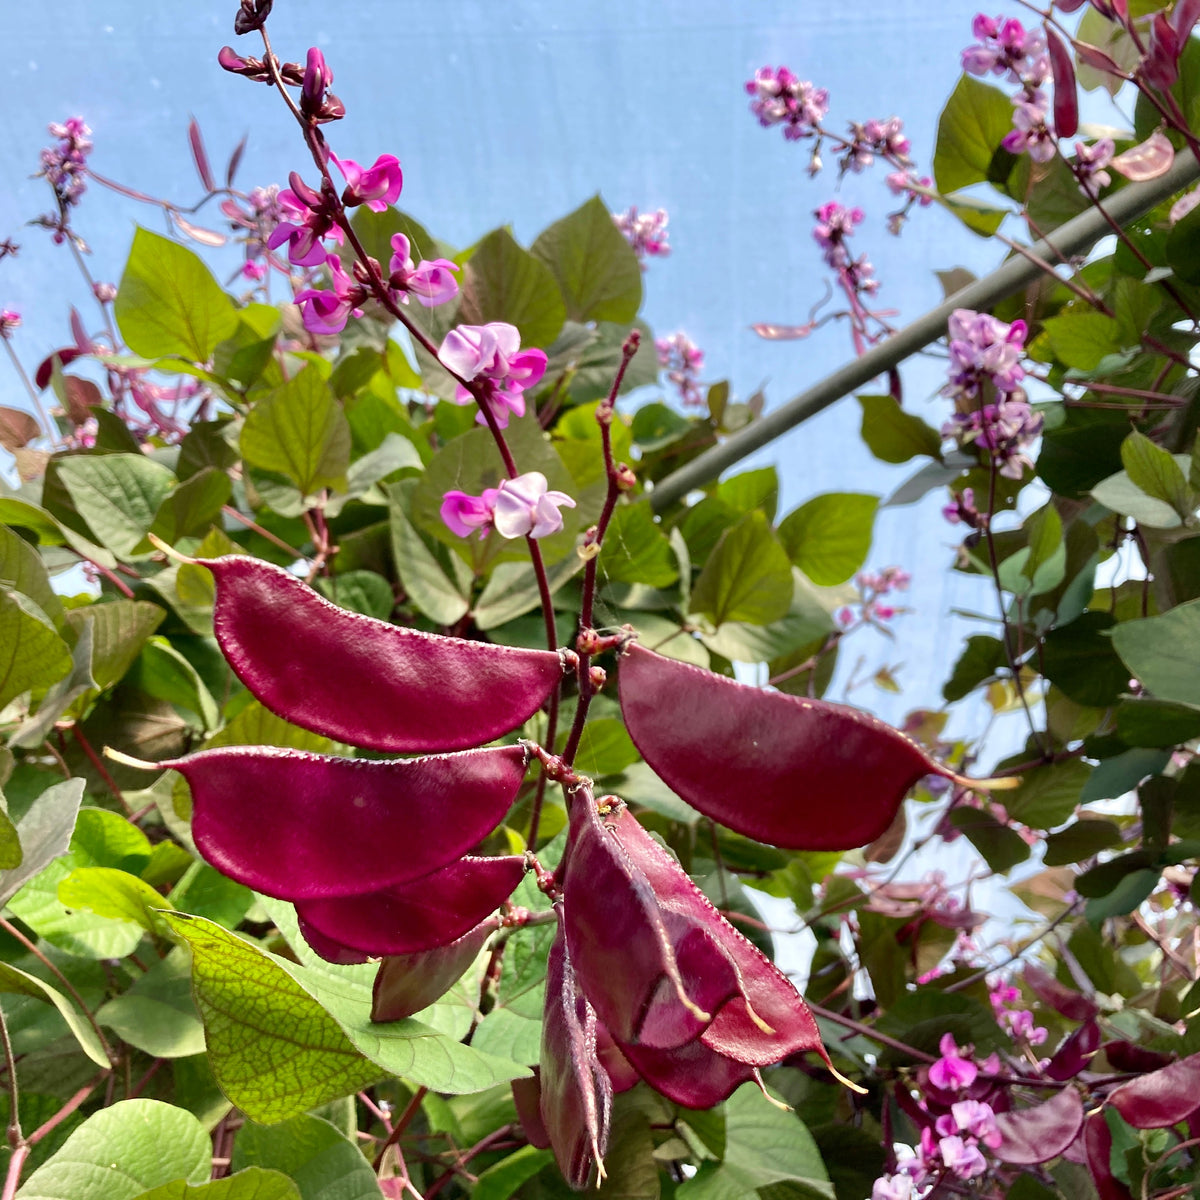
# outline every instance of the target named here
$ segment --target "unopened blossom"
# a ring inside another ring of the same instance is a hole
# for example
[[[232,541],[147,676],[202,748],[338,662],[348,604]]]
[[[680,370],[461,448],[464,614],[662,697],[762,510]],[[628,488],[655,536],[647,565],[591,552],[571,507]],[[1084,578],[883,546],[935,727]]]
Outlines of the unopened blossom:
[[[782,123],[785,139],[796,140],[811,135],[828,112],[828,92],[807,81],[801,80],[784,66],[774,69],[764,65],[745,86],[745,91],[753,97],[750,108],[762,127],[768,127]]]
[[[393,253],[389,262],[389,285],[401,303],[406,303],[410,293],[416,296],[419,303],[426,307],[433,307],[449,301],[458,293],[458,284],[452,274],[460,269],[453,261],[445,259],[423,260],[415,266],[411,257],[408,238],[402,234],[394,234],[391,239]]]
[[[361,317],[362,311],[358,306],[365,298],[365,290],[354,282],[345,271],[338,256],[330,253],[326,258],[326,266],[331,276],[332,290],[308,289],[298,292],[294,300],[301,309],[304,326],[312,334],[329,335],[339,333],[344,329],[351,314]]]
[[[622,213],[611,214],[615,225],[629,243],[640,261],[648,257],[664,257],[670,255],[671,249],[668,243],[668,213],[661,208],[651,213],[639,213],[635,205]],[[642,265],[645,270],[644,260]]]
[[[520,350],[520,332],[510,324],[493,322],[482,326],[459,325],[447,334],[438,353],[440,362],[464,381],[477,383],[483,393],[482,397],[500,429],[507,426],[510,412],[521,417],[525,411],[524,391],[536,385],[545,374],[547,355],[539,349]],[[475,393],[459,383],[454,399],[457,404],[475,403]],[[486,423],[482,410],[476,419],[481,423]]]
[[[965,72],[979,76],[991,73],[1008,78],[1011,83],[1021,83],[1032,77],[1045,78],[1046,69],[1043,63],[1046,50],[1046,41],[1041,31],[1035,28],[1027,31],[1017,19],[991,18],[979,13],[974,19],[972,30],[979,43],[962,51],[962,65]]]
[[[371,167],[365,168],[353,160],[330,157],[348,182],[342,194],[342,202],[349,207],[363,205],[376,212],[383,212],[398,199],[402,189],[403,175],[398,159],[394,155],[386,154],[378,157]]]
[[[885,181],[888,187],[894,194],[911,197],[923,207],[927,207],[933,203],[933,195],[929,193],[933,186],[933,179],[927,175],[919,177],[912,171],[897,171],[889,174]]]
[[[529,472],[504,481],[496,489],[486,489],[479,497],[455,490],[444,494],[441,515],[446,525],[459,536],[467,536],[476,529],[482,539],[493,528],[503,537],[511,539],[526,536],[541,538],[560,531],[564,525],[560,508],[575,507],[575,501],[563,492],[551,490],[544,475],[539,472]]]
[[[323,123],[342,118],[345,114],[345,108],[341,101],[329,91],[333,80],[333,72],[327,63],[322,52],[317,47],[309,48],[301,83],[300,109],[305,116],[317,123]]]
[[[948,1092],[958,1091],[970,1087],[978,1076],[978,1068],[967,1052],[957,1046],[952,1034],[948,1033],[941,1038],[939,1045],[941,1057],[929,1067],[929,1080],[935,1087]]]
[[[95,282],[92,286],[93,294],[97,301],[103,304],[110,303],[116,298],[117,292],[117,286],[108,282]]]
[[[1104,168],[1110,164],[1113,158],[1115,149],[1113,138],[1101,138],[1091,145],[1081,142],[1076,142],[1075,172],[1084,191],[1093,197],[1097,196],[1100,190],[1111,183],[1111,175]]]
[[[5,309],[0,311],[0,338],[7,340],[11,339],[12,334],[22,323],[22,316],[15,310]]]
[[[989,997],[997,1022],[1016,1041],[1023,1041],[1034,1047],[1045,1043],[1048,1037],[1048,1029],[1035,1025],[1033,1013],[1022,1005],[1021,991],[1011,984],[999,982],[990,989]]]
[[[851,170],[857,173],[873,163],[877,154],[893,164],[907,163],[910,141],[903,133],[903,123],[899,117],[893,116],[883,120],[873,118],[861,123],[853,122],[850,126],[850,143],[841,159],[842,171]]]
[[[655,346],[660,366],[666,370],[668,380],[678,389],[682,402],[689,407],[701,406],[705,400],[700,387],[699,372],[703,367],[704,353],[684,332],[680,331],[664,338],[656,339]]]
[[[980,529],[984,520],[975,505],[974,489],[967,487],[960,493],[955,493],[953,503],[945,505],[942,509],[942,514],[949,523],[954,524],[962,523],[973,529]]]

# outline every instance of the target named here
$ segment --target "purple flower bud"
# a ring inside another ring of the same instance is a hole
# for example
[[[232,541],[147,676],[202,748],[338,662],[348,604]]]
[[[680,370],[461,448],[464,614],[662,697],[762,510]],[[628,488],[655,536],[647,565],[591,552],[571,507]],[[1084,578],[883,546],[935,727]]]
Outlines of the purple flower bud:
[[[0,311],[0,338],[10,340],[13,332],[22,325],[22,315],[15,310],[5,309]]]
[[[333,81],[333,72],[326,62],[323,54],[317,47],[311,47],[308,52],[305,71],[301,88],[300,110],[308,117],[317,117],[325,102],[327,92]]]
[[[270,13],[273,5],[273,0],[240,0],[240,7],[234,21],[235,34],[241,35],[258,29],[262,27]]]

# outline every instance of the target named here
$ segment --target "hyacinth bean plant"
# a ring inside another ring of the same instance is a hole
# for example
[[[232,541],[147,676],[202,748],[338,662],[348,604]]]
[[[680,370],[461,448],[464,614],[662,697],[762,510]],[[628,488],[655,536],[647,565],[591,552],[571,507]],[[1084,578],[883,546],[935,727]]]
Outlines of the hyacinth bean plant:
[[[190,208],[100,175],[84,117],[54,123],[40,166],[54,207],[36,221],[88,279],[95,313],[72,312],[66,344],[26,370],[19,312],[0,310],[0,337],[27,403],[0,406],[0,442],[12,457],[0,497],[0,1038],[8,1135],[0,1199],[560,1197],[588,1187],[618,1197],[1097,1200],[1194,1196],[1200,1164],[1200,543],[1195,348],[1200,338],[1200,189],[1169,195],[1084,260],[1044,261],[1038,283],[983,312],[959,306],[945,328],[941,395],[907,401],[901,363],[860,403],[863,440],[886,463],[918,462],[893,505],[942,489],[948,569],[979,577],[994,599],[942,689],[896,728],[827,698],[845,643],[865,627],[902,637],[907,571],[869,562],[878,495],[823,494],[778,519],[775,469],[746,470],[668,506],[654,485],[761,415],[763,396],[736,402],[684,330],[656,338],[638,317],[644,274],[669,252],[666,214],[587,201],[522,248],[504,228],[456,250],[402,211],[403,162],[387,152],[367,166],[338,155],[331,127],[347,115],[322,52],[284,62],[267,35],[271,0],[240,0],[237,48],[214,48],[215,70],[300,130],[289,187],[237,188],[242,145],[218,177],[195,121],[187,131],[204,195]],[[761,68],[745,86],[753,115],[818,188],[827,153],[842,175],[883,165],[891,234],[936,204],[1012,254],[1199,149],[1200,0],[1060,0],[1050,9],[975,18],[925,175],[896,115],[829,127],[830,95],[786,66]],[[845,320],[855,354],[886,344],[895,327],[861,240],[873,217],[814,190],[812,233],[840,306],[753,330],[785,344]],[[159,210],[170,237],[139,229],[117,285],[96,280],[81,229],[93,183]],[[946,732],[959,709],[1021,719],[1023,746]],[[998,930],[972,900],[985,876],[1024,902],[1026,918]],[[1112,95],[1119,127],[1080,124],[1080,89]],[[775,953],[802,929],[813,949],[802,980],[778,969]],[[924,869],[940,845],[970,844],[965,877]],[[746,887],[774,897],[793,925],[772,929]],[[205,262],[239,255],[225,288]]]

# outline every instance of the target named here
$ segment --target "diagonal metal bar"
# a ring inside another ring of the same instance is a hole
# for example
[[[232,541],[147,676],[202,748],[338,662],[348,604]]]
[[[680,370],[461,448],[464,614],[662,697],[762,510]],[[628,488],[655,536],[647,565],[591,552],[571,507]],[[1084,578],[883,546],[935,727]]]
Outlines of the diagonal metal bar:
[[[1042,272],[1038,265],[1018,253],[986,277],[969,284],[886,340],[765,416],[719,443],[655,485],[648,498],[658,512],[718,477],[722,471],[890,369],[944,335],[949,315],[957,308],[986,310],[1035,281]],[[1121,226],[1146,214],[1168,197],[1200,179],[1200,165],[1190,151],[1182,151],[1165,174],[1153,180],[1125,187],[1103,203],[1111,219]],[[1109,222],[1094,208],[1089,208],[1028,248],[1035,257],[1051,262],[1084,253],[1112,230]]]

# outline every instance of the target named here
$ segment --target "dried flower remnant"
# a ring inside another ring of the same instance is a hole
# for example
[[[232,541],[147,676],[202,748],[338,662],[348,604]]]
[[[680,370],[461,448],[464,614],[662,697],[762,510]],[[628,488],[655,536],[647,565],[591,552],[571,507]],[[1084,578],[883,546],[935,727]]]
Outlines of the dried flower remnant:
[[[655,346],[660,366],[667,371],[667,378],[678,390],[683,403],[691,408],[703,405],[704,399],[698,375],[704,364],[704,353],[684,332],[680,331],[667,337],[656,339]]]
[[[672,252],[668,240],[668,213],[661,208],[649,213],[640,213],[635,205],[622,213],[613,213],[612,218],[617,228],[627,240],[645,269],[645,259],[649,257],[666,257]]]

